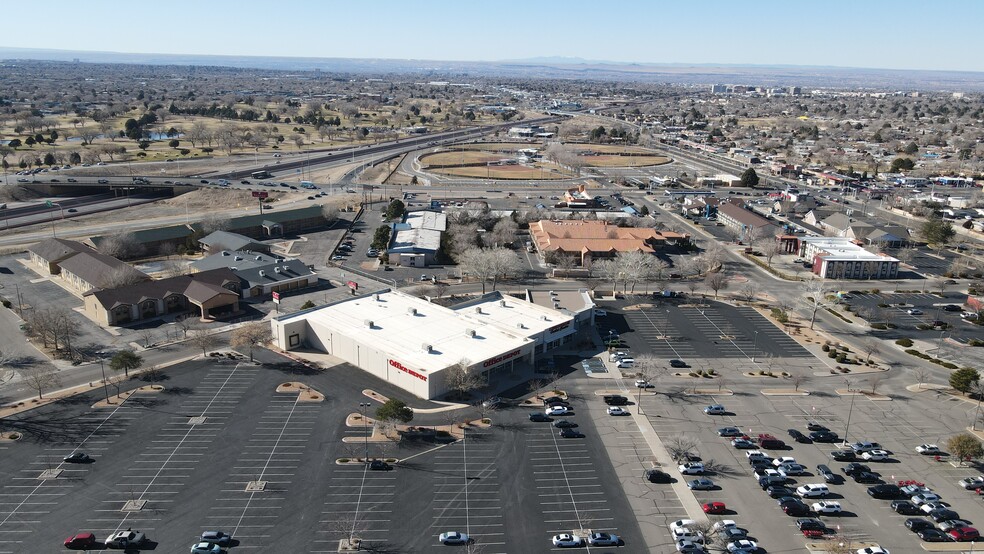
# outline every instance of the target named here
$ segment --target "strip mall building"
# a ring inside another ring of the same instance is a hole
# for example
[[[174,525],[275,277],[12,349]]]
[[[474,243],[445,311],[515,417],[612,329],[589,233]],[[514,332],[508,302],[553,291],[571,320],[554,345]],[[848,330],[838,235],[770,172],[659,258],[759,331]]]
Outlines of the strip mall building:
[[[584,292],[573,310],[561,306],[556,294],[547,300],[554,308],[494,292],[450,309],[401,292],[387,290],[352,298],[273,319],[271,323],[275,343],[283,350],[315,349],[339,358],[421,398],[436,398],[448,392],[444,376],[445,370],[463,362],[473,374],[491,377],[501,372],[511,372],[518,363],[534,365],[538,356],[572,341],[579,330],[593,326],[593,303]]]

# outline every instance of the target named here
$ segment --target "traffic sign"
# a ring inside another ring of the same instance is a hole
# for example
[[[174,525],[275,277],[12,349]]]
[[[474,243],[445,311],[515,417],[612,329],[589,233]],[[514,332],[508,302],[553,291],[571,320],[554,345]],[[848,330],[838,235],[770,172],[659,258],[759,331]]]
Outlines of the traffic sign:
[[[274,302],[274,303],[279,304],[281,299],[280,293],[278,292],[273,292],[272,294],[272,298]]]

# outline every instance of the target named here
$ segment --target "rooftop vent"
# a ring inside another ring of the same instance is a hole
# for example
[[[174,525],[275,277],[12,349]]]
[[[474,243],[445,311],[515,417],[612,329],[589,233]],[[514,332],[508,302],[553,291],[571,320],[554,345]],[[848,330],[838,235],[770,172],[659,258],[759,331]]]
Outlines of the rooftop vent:
[[[525,329],[526,328],[524,324],[521,322],[520,322],[516,324],[517,328],[521,329]]]
[[[229,256],[230,254],[230,253],[226,251],[222,251],[221,254],[223,256]]]
[[[368,319],[364,320],[364,323],[367,328],[372,329],[374,326],[374,322],[371,320]]]
[[[408,308],[407,313],[412,316],[416,316],[417,314],[417,310],[418,309],[410,307],[412,308]]]
[[[264,270],[260,270],[259,272],[259,276],[261,277],[265,277],[266,276],[266,272]]]
[[[469,337],[474,338],[476,335],[476,331],[473,329],[466,329],[465,331],[465,335]]]
[[[377,302],[379,302],[379,296],[378,294],[374,294],[373,296],[372,294],[372,299],[376,301]]]
[[[475,313],[480,314],[482,314],[482,308],[480,306],[475,308]]]
[[[502,307],[506,307],[506,301],[504,300],[500,300],[499,303],[500,306]]]
[[[243,258],[239,256],[235,256],[234,259],[236,261],[242,261],[243,259]]]
[[[425,343],[423,344],[422,345],[422,350],[427,353],[432,353],[433,349],[432,345]]]
[[[262,256],[259,256],[259,255],[254,258],[256,261],[260,261],[262,260]]]
[[[548,321],[548,317],[545,315],[541,315],[540,319],[544,321]]]
[[[274,268],[275,273],[279,273],[278,274],[282,273],[282,268],[278,266]]]

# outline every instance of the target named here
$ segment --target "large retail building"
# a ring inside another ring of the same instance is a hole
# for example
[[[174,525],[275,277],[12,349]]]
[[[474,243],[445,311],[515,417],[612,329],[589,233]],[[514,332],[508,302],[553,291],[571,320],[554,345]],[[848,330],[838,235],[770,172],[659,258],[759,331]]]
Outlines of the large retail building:
[[[436,398],[448,392],[444,376],[444,371],[461,363],[467,366],[472,374],[488,377],[511,370],[519,363],[534,365],[538,357],[551,349],[573,341],[578,330],[589,328],[593,323],[593,304],[586,293],[565,293],[578,296],[577,301],[564,304],[554,298],[546,299],[554,308],[531,296],[529,301],[494,292],[472,301],[447,308],[401,292],[385,290],[377,293],[359,296],[273,319],[271,323],[275,344],[283,350],[315,349],[337,357],[421,398]]]

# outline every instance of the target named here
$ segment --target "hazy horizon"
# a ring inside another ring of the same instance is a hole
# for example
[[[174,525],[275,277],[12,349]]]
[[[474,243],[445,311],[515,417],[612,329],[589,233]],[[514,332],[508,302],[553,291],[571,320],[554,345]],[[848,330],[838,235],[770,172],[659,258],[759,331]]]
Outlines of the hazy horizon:
[[[445,62],[495,62],[546,59],[649,65],[777,66],[984,72],[984,60],[976,55],[976,24],[984,19],[984,3],[970,0],[944,0],[930,4],[913,0],[886,0],[810,2],[698,0],[686,3],[620,2],[603,6],[585,0],[530,2],[504,0],[476,3],[436,0],[425,2],[377,0],[369,11],[362,5],[329,3],[312,5],[298,0],[283,0],[272,14],[269,5],[255,0],[200,2],[173,0],[165,11],[153,4],[126,4],[125,10],[109,0],[72,1],[54,0],[46,4],[43,41],[35,25],[9,25],[0,43],[2,47],[120,54],[409,60]],[[4,6],[8,22],[36,20],[36,8],[23,2]],[[145,40],[134,41],[134,31]]]

